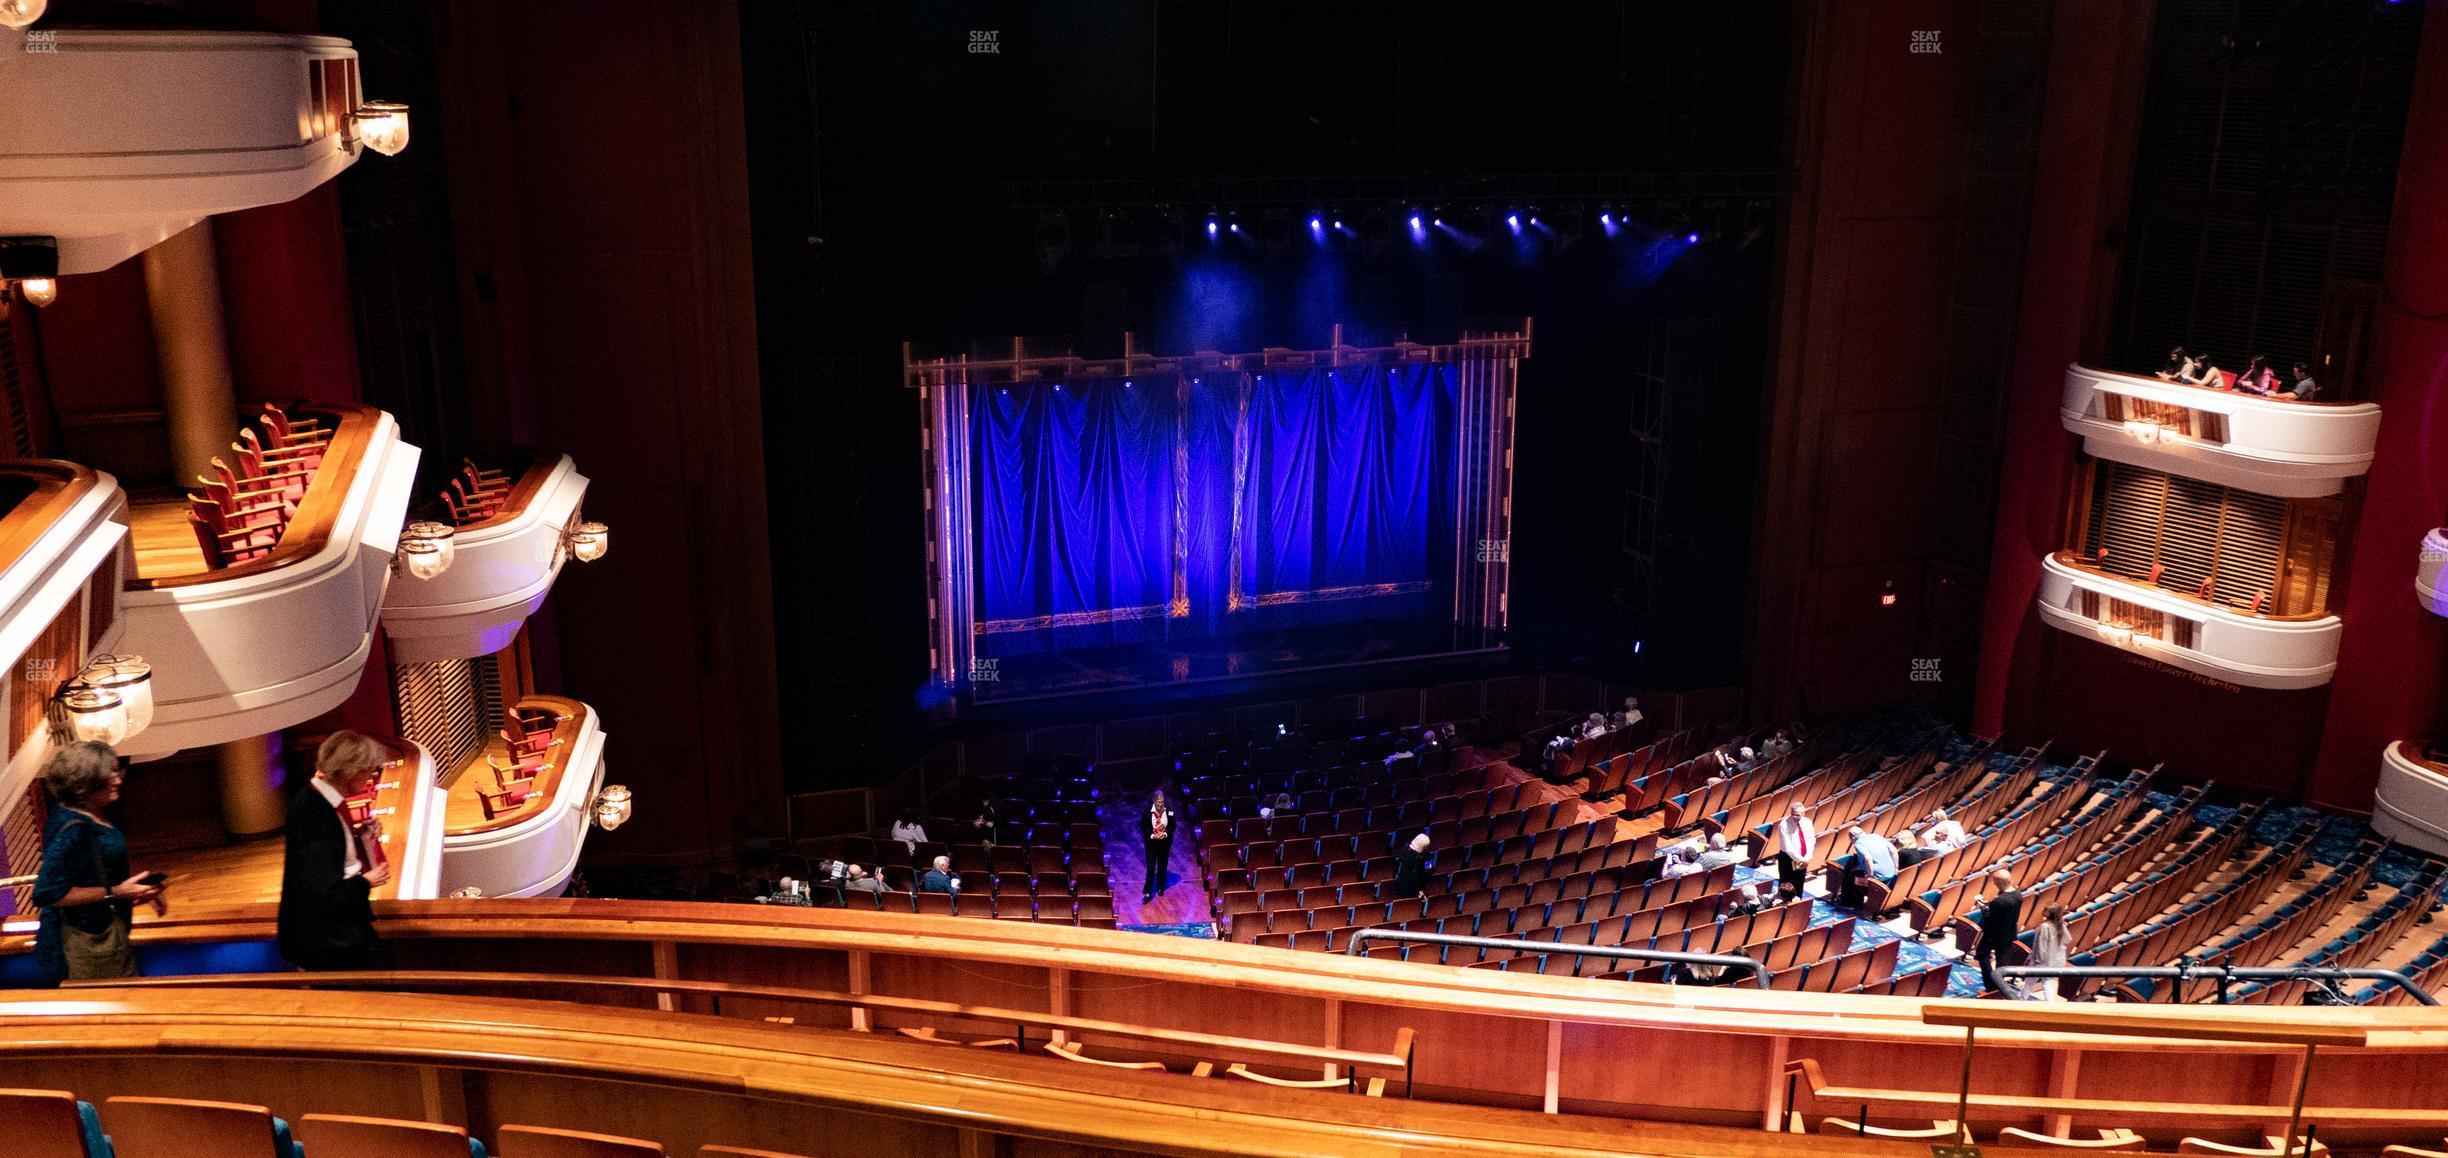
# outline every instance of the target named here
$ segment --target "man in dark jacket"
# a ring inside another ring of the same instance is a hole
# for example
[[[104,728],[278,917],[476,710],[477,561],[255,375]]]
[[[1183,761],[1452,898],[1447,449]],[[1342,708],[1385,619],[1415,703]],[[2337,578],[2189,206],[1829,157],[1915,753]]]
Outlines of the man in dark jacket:
[[[389,968],[390,957],[373,928],[370,891],[390,881],[391,869],[376,839],[351,827],[344,814],[343,801],[371,791],[394,756],[387,744],[345,729],[328,737],[317,751],[317,775],[290,802],[285,831],[286,844],[276,941],[283,959],[307,970],[361,970]]]
[[[1423,892],[1427,879],[1427,850],[1431,842],[1428,834],[1422,831],[1398,855],[1396,872],[1393,884],[1394,895],[1401,898],[1417,897]]]
[[[2015,888],[2011,872],[1998,868],[1989,875],[1995,891],[1983,904],[1979,921],[1981,932],[1975,951],[1975,957],[1988,990],[2010,998],[2016,997],[2019,991],[2011,988],[1996,974],[1997,958],[2018,936],[2023,895]]]

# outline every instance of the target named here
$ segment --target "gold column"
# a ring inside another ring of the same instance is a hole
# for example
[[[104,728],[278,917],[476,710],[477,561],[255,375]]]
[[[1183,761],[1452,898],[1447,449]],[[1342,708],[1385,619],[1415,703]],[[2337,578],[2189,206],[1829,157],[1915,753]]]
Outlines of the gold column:
[[[141,257],[161,381],[173,478],[180,488],[193,487],[197,475],[207,472],[212,458],[224,454],[237,426],[237,406],[229,355],[213,225],[209,218],[145,251]]]
[[[190,487],[232,440],[238,423],[213,225],[208,218],[145,251],[141,260],[154,336],[173,480],[181,488]],[[277,779],[282,738],[276,733],[219,746],[217,757],[225,832],[240,838],[270,835],[283,828],[286,804]]]

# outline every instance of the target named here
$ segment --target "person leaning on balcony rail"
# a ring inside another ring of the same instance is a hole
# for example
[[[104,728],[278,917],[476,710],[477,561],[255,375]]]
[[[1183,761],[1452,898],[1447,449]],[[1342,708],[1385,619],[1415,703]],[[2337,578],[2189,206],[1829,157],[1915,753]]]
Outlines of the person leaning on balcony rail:
[[[2317,392],[2318,386],[2308,366],[2300,361],[2292,364],[2286,388],[2276,396],[2281,398],[2300,401],[2310,400]]]
[[[2236,380],[2235,387],[2237,391],[2267,397],[2279,392],[2279,380],[2276,371],[2269,366],[2266,356],[2256,354],[2251,359],[2246,370]]]
[[[158,914],[167,912],[160,874],[130,872],[125,836],[98,813],[118,799],[124,774],[114,750],[101,743],[80,740],[54,749],[40,770],[53,802],[46,818],[42,859],[29,901],[40,910],[35,947],[36,960],[47,982],[134,977],[138,971],[128,935],[134,902],[150,902]]]
[[[2180,381],[2187,370],[2192,359],[2183,346],[2177,346],[2170,351],[2166,367],[2156,372],[2155,376],[2163,380]]]
[[[277,913],[277,945],[284,960],[307,970],[363,970],[388,968],[391,960],[374,927],[369,893],[391,879],[391,867],[367,841],[367,832],[351,825],[345,815],[345,800],[371,792],[393,755],[385,743],[345,728],[326,738],[316,752],[316,775],[291,798],[286,824],[282,887]]]

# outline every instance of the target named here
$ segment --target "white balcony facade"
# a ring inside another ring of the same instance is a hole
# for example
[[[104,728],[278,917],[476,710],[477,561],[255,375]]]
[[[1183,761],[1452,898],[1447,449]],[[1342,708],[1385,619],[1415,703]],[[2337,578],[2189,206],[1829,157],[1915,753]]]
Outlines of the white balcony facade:
[[[2147,376],[2099,370],[2077,364],[2068,367],[2060,411],[2066,429],[2083,437],[2085,451],[2098,457],[2273,496],[2304,498],[2336,494],[2346,479],[2366,473],[2372,460],[2381,411],[2377,405],[2285,401],[2170,382]]]
[[[2448,617],[2448,527],[2426,532],[2419,555],[2415,587],[2417,595],[2424,607],[2434,614]]]
[[[420,662],[472,658],[497,652],[510,644],[528,617],[541,605],[570,556],[563,544],[563,529],[578,520],[588,482],[567,455],[554,455],[529,465],[516,485],[517,503],[492,519],[455,531],[454,558],[447,570],[427,580],[404,574],[393,583],[383,603],[382,619],[394,662]]]
[[[95,653],[122,649],[123,621],[117,611],[121,575],[127,566],[126,498],[114,476],[66,463],[44,461],[0,464],[0,473],[32,481],[36,490],[0,519],[0,539],[19,546],[0,566],[0,670],[27,672],[26,679],[0,681],[0,696],[39,695],[81,671]],[[49,731],[38,723],[21,738],[2,732],[13,743],[0,770],[0,808],[16,810],[52,748]],[[9,703],[0,718],[19,719],[18,704]]]
[[[2052,627],[2211,678],[2252,688],[2303,689],[2325,685],[2334,675],[2342,626],[2338,616],[2284,617],[2258,615],[2212,604],[2072,564],[2059,555],[2045,558],[2037,606],[2043,620]]]
[[[104,270],[212,214],[293,200],[353,164],[357,154],[344,140],[349,114],[361,104],[355,51],[347,41],[327,37],[243,32],[82,30],[39,27],[0,57],[0,152],[0,236],[54,236],[62,274]]]
[[[2425,760],[2404,742],[2396,742],[2384,750],[2370,823],[2375,832],[2392,840],[2435,854],[2448,854],[2448,770]]]
[[[453,832],[443,838],[442,896],[474,886],[486,897],[552,897],[565,890],[592,826],[592,801],[603,784],[605,735],[596,712],[582,704],[573,704],[575,732],[553,759],[559,764],[559,774],[546,807],[506,825],[472,832]],[[484,776],[482,769],[471,767],[462,776]]]
[[[314,485],[345,487],[321,545],[269,568],[250,565],[157,587],[132,587],[123,594],[124,649],[144,655],[154,670],[155,717],[150,727],[121,744],[123,754],[141,758],[257,736],[299,724],[337,706],[352,692],[368,659],[416,471],[419,449],[403,441],[394,418],[372,410],[362,450],[346,478]]]

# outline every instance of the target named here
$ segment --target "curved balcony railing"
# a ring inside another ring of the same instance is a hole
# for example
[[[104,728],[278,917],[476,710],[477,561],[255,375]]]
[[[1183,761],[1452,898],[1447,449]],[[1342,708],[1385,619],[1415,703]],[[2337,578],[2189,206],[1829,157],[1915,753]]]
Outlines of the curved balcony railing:
[[[2418,559],[2416,594],[2426,609],[2435,614],[2448,617],[2448,527],[2426,532]]]
[[[353,690],[368,656],[419,456],[388,413],[363,405],[328,405],[297,408],[331,425],[333,434],[276,546],[260,558],[211,569],[183,559],[147,567],[147,540],[170,545],[152,554],[168,557],[183,535],[192,538],[184,506],[156,504],[138,512],[139,565],[122,598],[126,649],[146,656],[154,668],[154,723],[121,746],[124,753],[140,757],[245,738],[298,724],[338,705]]]
[[[37,30],[43,39],[12,46],[6,83],[11,107],[74,113],[0,117],[0,235],[57,238],[60,273],[93,272],[115,264],[211,215],[292,200],[337,175],[356,159],[348,144],[349,114],[361,105],[356,52],[346,41],[327,37],[246,32],[68,30]]]
[[[2334,674],[2342,624],[2333,612],[2285,616],[2242,611],[2089,567],[2069,552],[2058,552],[2045,558],[2038,604],[2043,620],[2054,627],[2214,679],[2246,686],[2277,689],[2300,689],[2325,685]]]
[[[2295,402],[2208,388],[2075,364],[2068,367],[2060,411],[2066,430],[2084,436],[2086,451],[2096,456],[2279,497],[2315,497],[2337,493],[2344,479],[2366,473],[2372,461],[2381,409],[2370,403]]]
[[[574,872],[592,821],[590,804],[603,782],[605,737],[596,714],[584,703],[556,696],[528,696],[514,710],[541,713],[543,718],[517,739],[497,732],[448,786],[441,887],[445,895],[472,887],[488,897],[558,896]]]
[[[546,597],[570,555],[564,546],[564,530],[578,521],[589,479],[577,471],[569,455],[536,454],[523,462],[501,510],[490,517],[454,528],[452,563],[439,574],[427,579],[404,574],[385,595],[382,620],[395,662],[418,662],[469,658],[495,653],[506,647]]]
[[[2399,741],[2384,749],[2370,824],[2376,832],[2395,841],[2436,854],[2448,854],[2448,765],[2428,757],[2417,745]]]

